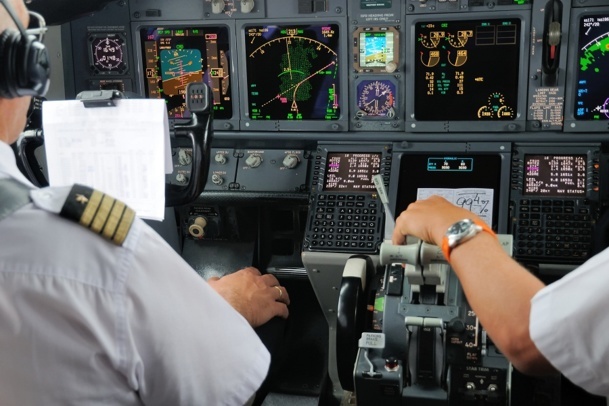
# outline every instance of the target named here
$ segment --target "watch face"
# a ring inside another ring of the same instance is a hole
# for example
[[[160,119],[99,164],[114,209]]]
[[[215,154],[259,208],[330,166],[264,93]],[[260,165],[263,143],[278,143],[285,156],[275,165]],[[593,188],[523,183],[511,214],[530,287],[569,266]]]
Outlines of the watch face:
[[[469,219],[464,219],[455,223],[447,230],[446,235],[448,239],[448,244],[450,248],[454,247],[460,243],[460,242],[465,241],[470,238],[477,233],[474,222]]]
[[[462,220],[455,223],[447,230],[447,234],[453,235],[457,235],[467,233],[467,232],[471,227],[473,223],[471,220]]]

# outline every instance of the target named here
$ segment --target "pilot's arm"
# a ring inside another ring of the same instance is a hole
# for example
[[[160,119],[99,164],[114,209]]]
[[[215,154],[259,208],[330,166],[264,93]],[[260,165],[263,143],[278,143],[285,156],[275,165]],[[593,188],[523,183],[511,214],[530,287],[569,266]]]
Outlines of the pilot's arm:
[[[609,298],[605,291],[609,283],[609,273],[606,265],[609,261],[609,250],[605,250],[553,284],[546,286],[505,253],[492,234],[480,231],[475,237],[456,247],[450,253],[449,262],[461,282],[469,302],[493,341],[518,370],[525,373],[541,374],[559,371],[577,385],[594,394],[609,396],[609,376],[606,369],[609,364],[609,352],[606,339],[606,332],[609,328],[609,319],[606,312],[609,307]],[[393,244],[402,244],[406,235],[413,235],[441,246],[446,230],[456,221],[465,218],[481,221],[477,216],[466,210],[453,205],[442,198],[435,196],[412,204],[398,218],[393,236]]]
[[[194,404],[233,405],[245,404],[258,388],[266,376],[270,360],[269,353],[247,321],[238,313],[177,255],[168,246],[164,248],[149,228],[143,228],[132,269],[129,273],[126,285],[126,371],[130,383],[147,405],[190,405]]]
[[[449,262],[459,279],[469,302],[484,327],[497,346],[519,371],[535,374],[553,372],[552,367],[539,351],[531,339],[529,332],[529,320],[532,297],[544,287],[543,283],[514,261],[505,253],[494,235],[486,232],[481,232],[475,237],[451,250]],[[397,219],[393,237],[393,244],[403,244],[406,235],[412,235],[441,246],[445,233],[452,224],[465,218],[481,221],[477,216],[469,211],[453,205],[441,197],[433,196],[428,199],[418,201],[410,205]]]

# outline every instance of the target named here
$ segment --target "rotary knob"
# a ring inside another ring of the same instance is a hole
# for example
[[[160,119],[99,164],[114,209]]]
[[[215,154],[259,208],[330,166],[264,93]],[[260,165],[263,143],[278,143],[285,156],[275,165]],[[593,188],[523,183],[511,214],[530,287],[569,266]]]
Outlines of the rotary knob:
[[[213,184],[220,186],[221,185],[225,182],[224,181],[223,177],[218,174],[213,174],[211,179]]]
[[[258,154],[250,154],[246,159],[245,164],[251,168],[254,168],[259,167],[263,160],[262,157]]]
[[[214,158],[215,163],[220,164],[218,165],[223,165],[227,163],[226,155],[221,153],[217,153]]]
[[[289,169],[292,169],[296,167],[299,163],[299,159],[297,155],[293,154],[287,154],[282,163],[283,163],[283,166]]]
[[[180,184],[186,184],[188,181],[188,177],[182,173],[178,173],[176,176],[176,181]]]
[[[249,13],[253,10],[254,6],[255,5],[254,0],[241,0],[241,8],[240,6],[241,12],[246,14]]]
[[[184,149],[179,149],[178,154],[178,163],[182,166],[186,166],[191,164],[192,163],[192,159],[191,155],[187,153]]]
[[[211,3],[212,9],[212,13],[216,14],[220,14],[224,11],[225,5],[224,0],[212,0]]]

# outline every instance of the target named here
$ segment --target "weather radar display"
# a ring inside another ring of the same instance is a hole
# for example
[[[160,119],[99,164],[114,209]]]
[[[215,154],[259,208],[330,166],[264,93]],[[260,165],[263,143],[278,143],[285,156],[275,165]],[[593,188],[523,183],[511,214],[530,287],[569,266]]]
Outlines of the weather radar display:
[[[232,117],[232,103],[230,93],[228,30],[224,27],[148,27],[140,30],[146,76],[146,96],[152,98],[162,98],[166,100],[169,119],[189,118],[190,113],[186,107],[185,100],[186,88],[189,83],[196,82],[204,82],[211,88],[213,99],[214,117],[218,119],[228,119]]]
[[[246,61],[248,96],[248,113],[251,120],[336,120],[340,118],[340,77],[338,63],[338,51],[339,29],[337,24],[320,24],[314,25],[272,26],[247,26],[244,31],[247,57]]]
[[[575,101],[575,118],[579,120],[609,120],[609,87],[607,80],[609,73],[609,12],[602,15],[588,15],[580,17],[579,28],[577,85]]]

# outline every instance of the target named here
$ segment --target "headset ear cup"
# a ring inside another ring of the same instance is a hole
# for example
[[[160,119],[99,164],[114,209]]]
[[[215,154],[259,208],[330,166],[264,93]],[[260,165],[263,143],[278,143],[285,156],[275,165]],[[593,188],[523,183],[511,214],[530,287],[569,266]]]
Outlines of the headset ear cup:
[[[0,98],[13,98],[25,96],[42,96],[48,91],[50,72],[48,52],[44,44],[31,37],[23,39],[19,31],[5,30],[0,36]]]
[[[33,40],[29,39],[25,48],[23,57],[24,63],[23,69],[18,71],[19,81],[20,87],[26,91],[26,94],[33,96],[43,96],[49,88],[50,67],[48,53],[46,46],[37,40]]]

